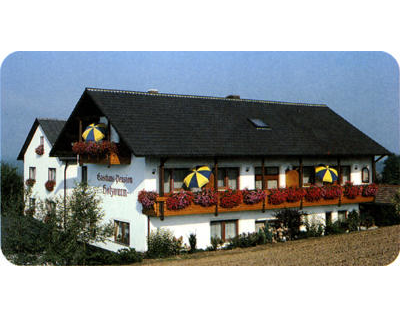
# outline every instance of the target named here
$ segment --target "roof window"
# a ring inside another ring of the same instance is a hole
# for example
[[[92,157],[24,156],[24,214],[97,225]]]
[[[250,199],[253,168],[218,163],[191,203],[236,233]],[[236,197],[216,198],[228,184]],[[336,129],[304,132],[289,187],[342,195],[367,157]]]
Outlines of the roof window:
[[[249,118],[249,121],[258,129],[266,130],[270,130],[271,129],[269,125],[264,122],[263,120],[255,118]]]

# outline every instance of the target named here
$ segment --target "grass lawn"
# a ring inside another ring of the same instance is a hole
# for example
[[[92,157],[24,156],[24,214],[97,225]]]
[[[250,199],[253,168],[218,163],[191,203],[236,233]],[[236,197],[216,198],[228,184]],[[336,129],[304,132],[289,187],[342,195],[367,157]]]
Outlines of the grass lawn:
[[[250,248],[238,248],[231,250],[227,250],[212,252],[201,252],[190,255],[185,255],[164,259],[145,259],[142,263],[134,265],[153,265],[218,266],[256,266],[271,265],[276,266],[281,265],[292,266],[303,265],[307,266],[316,265],[330,265],[334,266],[343,265],[349,266],[354,265],[387,265],[394,261],[398,255],[400,247],[400,225],[385,227],[374,230],[358,232],[292,241],[284,243],[268,244]]]

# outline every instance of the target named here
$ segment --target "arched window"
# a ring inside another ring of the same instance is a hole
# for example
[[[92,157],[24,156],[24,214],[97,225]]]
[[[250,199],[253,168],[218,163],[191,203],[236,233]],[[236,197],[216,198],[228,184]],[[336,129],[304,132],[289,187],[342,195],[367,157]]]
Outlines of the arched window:
[[[365,183],[369,183],[369,169],[366,167],[365,166],[362,170],[362,182]]]

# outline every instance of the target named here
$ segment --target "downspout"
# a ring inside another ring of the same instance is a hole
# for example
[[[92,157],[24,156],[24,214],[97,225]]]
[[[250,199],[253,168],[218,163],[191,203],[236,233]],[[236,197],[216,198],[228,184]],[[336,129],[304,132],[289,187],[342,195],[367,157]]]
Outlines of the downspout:
[[[66,177],[68,165],[68,160],[65,161],[64,176],[64,230],[66,227],[66,185],[67,177]]]

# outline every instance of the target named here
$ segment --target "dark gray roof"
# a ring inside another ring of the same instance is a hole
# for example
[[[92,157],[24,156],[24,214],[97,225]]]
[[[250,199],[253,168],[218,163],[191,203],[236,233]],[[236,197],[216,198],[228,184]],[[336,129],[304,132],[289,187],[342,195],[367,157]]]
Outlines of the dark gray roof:
[[[18,156],[17,160],[23,160],[26,150],[36,130],[39,125],[41,126],[47,138],[51,144],[53,146],[57,138],[60,133],[66,122],[65,120],[54,119],[40,118],[36,118],[24,143]]]
[[[384,148],[341,117],[325,105],[238,99],[151,93],[87,88],[79,101],[67,123],[65,129],[69,126],[69,134],[75,133],[75,142],[78,136],[74,116],[83,116],[88,114],[105,115],[116,129],[122,139],[136,156],[259,156],[282,155],[385,155],[390,153]],[[68,148],[59,143],[70,144],[71,138],[66,138],[61,135],[51,154],[59,155]],[[248,119],[260,119],[269,125],[270,129],[257,129]]]
[[[374,201],[377,204],[393,204],[393,199],[396,193],[400,192],[400,185],[394,185],[382,184],[378,186],[378,190]]]

